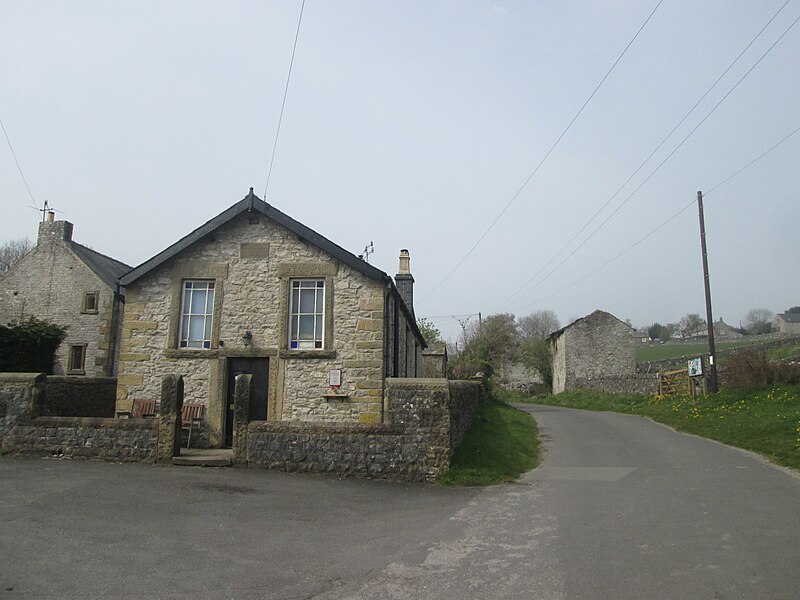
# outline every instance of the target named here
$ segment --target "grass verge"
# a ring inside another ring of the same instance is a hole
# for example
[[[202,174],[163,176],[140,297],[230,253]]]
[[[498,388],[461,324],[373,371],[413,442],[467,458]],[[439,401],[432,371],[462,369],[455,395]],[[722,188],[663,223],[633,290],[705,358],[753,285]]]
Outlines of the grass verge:
[[[453,457],[449,470],[437,478],[437,484],[448,486],[476,486],[496,484],[511,481],[517,478],[523,473],[537,466],[539,462],[539,449],[538,430],[535,422],[529,414],[524,413],[490,395],[481,399],[472,424],[463,441]]]
[[[800,385],[788,385],[759,390],[724,389],[717,394],[694,400],[688,397],[653,397],[633,395],[614,395],[583,391],[566,392],[556,396],[530,397],[507,391],[502,397],[508,401],[526,402],[592,410],[604,410],[646,416],[680,430],[716,440],[761,454],[778,464],[800,470]]]

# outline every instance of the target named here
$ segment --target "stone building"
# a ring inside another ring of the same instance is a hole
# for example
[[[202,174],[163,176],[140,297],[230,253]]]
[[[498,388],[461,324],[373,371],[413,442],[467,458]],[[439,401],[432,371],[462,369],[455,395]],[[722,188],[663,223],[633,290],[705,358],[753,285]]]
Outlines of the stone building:
[[[242,373],[251,373],[255,393],[250,418],[270,422],[304,422],[315,425],[378,424],[385,422],[384,394],[387,377],[415,377],[421,373],[424,343],[413,314],[413,279],[408,251],[401,250],[399,272],[395,279],[256,197],[251,189],[248,196],[121,278],[126,294],[117,394],[117,409],[126,409],[135,398],[158,398],[163,376],[176,373],[184,377],[185,401],[206,404],[206,443],[215,448],[232,445],[234,377]]]
[[[633,377],[636,371],[633,330],[629,325],[606,312],[599,310],[579,319],[550,335],[553,357],[553,393],[557,394],[567,390],[584,387],[593,387],[590,382],[597,380],[623,379]]]
[[[116,352],[121,322],[122,299],[119,288],[119,277],[132,267],[72,241],[73,224],[66,221],[54,221],[54,213],[48,212],[39,227],[37,246],[0,277],[0,322],[7,323],[13,320],[23,320],[31,316],[63,326],[68,326],[67,337],[58,349],[53,370],[55,375],[111,376],[115,374]]]
[[[788,313],[776,314],[774,325],[777,331],[784,334],[800,334],[800,313],[794,313],[786,312]]]

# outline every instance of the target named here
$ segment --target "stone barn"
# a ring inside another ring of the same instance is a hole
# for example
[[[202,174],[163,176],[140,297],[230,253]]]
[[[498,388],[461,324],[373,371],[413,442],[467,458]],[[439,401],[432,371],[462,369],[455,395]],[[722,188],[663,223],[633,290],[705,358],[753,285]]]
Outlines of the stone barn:
[[[570,389],[597,387],[593,384],[598,381],[624,380],[635,376],[636,368],[634,348],[633,328],[609,313],[599,310],[579,319],[550,335],[553,357],[553,393],[557,394]]]

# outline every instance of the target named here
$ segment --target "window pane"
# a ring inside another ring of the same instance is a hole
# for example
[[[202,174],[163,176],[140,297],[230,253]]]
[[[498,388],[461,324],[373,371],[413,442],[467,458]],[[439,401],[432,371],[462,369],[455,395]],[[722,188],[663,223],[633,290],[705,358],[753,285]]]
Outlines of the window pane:
[[[182,310],[182,314],[188,314],[188,307],[190,306],[191,292],[190,290],[185,290],[183,297]]]
[[[292,300],[291,309],[292,313],[297,313],[299,306],[299,290],[293,288],[292,295]]]
[[[290,339],[294,340],[297,339],[298,329],[298,318],[294,316],[290,319],[291,331]]]
[[[210,318],[206,318],[205,321],[204,340],[209,341],[211,338],[211,329],[212,321]]]
[[[315,306],[315,298],[313,292],[302,290],[300,298],[300,313],[313,313]]]
[[[322,331],[323,316],[319,313],[315,318],[315,339],[322,339],[323,336]]]
[[[299,317],[300,323],[300,339],[307,340],[311,339],[312,341],[314,338],[314,317],[311,315],[304,315]]]
[[[321,313],[323,309],[324,303],[324,290],[319,288],[318,287],[316,294],[316,311]]]
[[[180,337],[184,340],[188,338],[189,330],[189,319],[188,317],[184,317],[182,321],[182,325]]]
[[[202,340],[204,331],[204,319],[201,317],[189,317],[189,339],[193,341],[198,340]]]
[[[212,290],[207,293],[207,298],[205,314],[209,315],[213,314],[214,296],[214,291]]]
[[[191,314],[202,314],[205,312],[206,296],[206,292],[203,290],[194,290],[192,294],[191,305]]]

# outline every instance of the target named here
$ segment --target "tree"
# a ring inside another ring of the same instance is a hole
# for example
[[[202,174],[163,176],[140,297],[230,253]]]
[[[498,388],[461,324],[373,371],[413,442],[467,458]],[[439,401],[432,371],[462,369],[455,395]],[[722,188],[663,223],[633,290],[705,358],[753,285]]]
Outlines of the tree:
[[[452,372],[455,377],[465,378],[473,376],[480,371],[489,378],[504,362],[514,360],[519,352],[519,335],[513,314],[502,313],[486,317],[481,324],[474,323],[465,330],[462,349],[452,362]]]
[[[33,249],[33,245],[29,238],[23,238],[6,242],[0,245],[0,274],[7,272],[25,255]]]
[[[529,370],[537,372],[541,377],[543,382],[548,389],[552,389],[553,369],[553,360],[551,346],[549,338],[550,334],[560,328],[560,323],[555,313],[551,310],[540,310],[518,320],[518,327],[520,331],[522,348],[520,355],[523,363]]]
[[[696,334],[701,331],[706,324],[706,321],[700,317],[698,313],[690,313],[683,316],[678,325],[682,337],[686,338]]]
[[[437,328],[434,325],[428,318],[417,318],[417,325],[426,343],[429,345],[439,340],[441,336],[441,331]]]
[[[560,323],[558,318],[554,311],[550,310],[538,310],[525,317],[521,317],[518,321],[518,325],[523,341],[547,339],[550,334],[560,328]]]
[[[661,339],[665,331],[665,326],[657,322],[655,322],[647,328],[648,335],[651,340]]]
[[[795,306],[790,308],[785,312],[788,314],[800,314],[800,306]]]
[[[773,312],[764,308],[753,308],[746,315],[744,321],[745,326],[748,332],[755,335],[769,333],[772,328],[772,323],[775,316]]]

